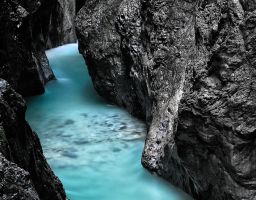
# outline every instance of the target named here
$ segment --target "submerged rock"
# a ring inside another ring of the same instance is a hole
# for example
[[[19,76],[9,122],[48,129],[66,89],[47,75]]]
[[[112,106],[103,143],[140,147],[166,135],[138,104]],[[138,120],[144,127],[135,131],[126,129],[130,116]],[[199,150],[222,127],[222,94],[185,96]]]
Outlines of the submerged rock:
[[[0,80],[0,163],[0,183],[5,183],[4,186],[0,185],[0,196],[4,199],[31,199],[52,200],[65,200],[66,196],[62,185],[58,178],[54,174],[48,164],[44,156],[40,142],[36,134],[31,129],[25,120],[25,111],[26,109],[25,102],[21,96],[15,92],[7,82],[1,79]],[[1,172],[4,172],[4,176],[1,175]]]
[[[64,122],[64,126],[69,125],[71,125],[75,123],[75,121],[71,119],[68,119]]]
[[[78,155],[72,152],[66,151],[65,150],[62,154],[62,156],[67,157],[71,159],[74,159],[78,157]]]
[[[252,0],[237,1],[233,0],[194,1],[180,0],[171,1],[163,0],[88,0],[77,16],[76,23],[80,51],[86,59],[95,88],[101,96],[117,104],[126,108],[129,112],[146,120],[148,131],[142,162],[145,167],[162,176],[174,184],[182,188],[197,199],[208,199],[251,200],[256,198],[256,118],[255,114],[256,104],[256,73],[255,69],[256,35],[256,2]]]

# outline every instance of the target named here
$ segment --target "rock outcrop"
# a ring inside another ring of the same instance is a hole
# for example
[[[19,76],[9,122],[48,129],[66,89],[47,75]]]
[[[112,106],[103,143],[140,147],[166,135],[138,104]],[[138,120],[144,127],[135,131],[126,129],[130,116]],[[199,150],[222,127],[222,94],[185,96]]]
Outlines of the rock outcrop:
[[[39,200],[39,198],[32,183],[31,182],[28,172],[18,167],[16,164],[12,163],[4,158],[0,152],[0,172],[1,176],[0,183],[0,199],[3,200]]]
[[[31,129],[25,120],[25,116],[26,106],[22,96],[15,92],[7,82],[0,78],[0,176],[0,197],[4,200],[15,199],[20,200],[25,199],[56,200],[65,200],[66,196],[61,183],[57,177],[53,173],[46,161],[38,137]]]
[[[83,7],[86,2],[86,0],[76,0],[76,15],[82,7]]]
[[[109,0],[105,1],[95,0],[88,0],[77,16],[76,23],[80,51],[86,59],[95,88],[99,94],[112,102],[124,107],[133,114],[145,119],[148,126],[148,133],[142,160],[144,166],[182,188],[196,199],[203,200],[256,200],[256,99],[256,0],[203,0],[199,1],[181,0]]]
[[[4,0],[0,2],[0,78],[7,80],[21,95],[30,95],[39,94],[44,92],[44,86],[46,82],[54,78],[54,76],[47,59],[45,53],[46,48],[50,48],[62,44],[76,41],[76,38],[73,26],[73,20],[75,13],[75,1],[61,0],[54,0],[50,1],[42,0],[31,1],[15,0]]]
[[[76,41],[75,30],[74,32],[73,22],[76,11],[76,6],[75,1],[65,0],[54,0],[50,1],[42,0],[2,0],[0,3],[0,198],[4,200],[14,199],[21,200],[37,199],[44,200],[66,200],[66,194],[60,181],[53,173],[46,161],[37,135],[31,129],[25,119],[25,112],[26,108],[24,100],[18,93],[24,96],[44,93],[44,86],[47,81],[54,79],[54,75],[49,65],[45,52],[47,48],[55,47],[59,45]]]
[[[76,10],[76,1],[78,0],[56,0],[51,3],[52,8],[47,15],[50,16],[48,25],[49,31],[47,39],[47,48],[51,48],[59,46],[65,44],[70,43],[74,43],[77,41],[75,32],[74,23],[74,19],[77,11]],[[45,12],[46,10],[47,12],[47,8],[39,8]],[[46,6],[49,7],[49,5]],[[42,16],[44,15],[39,15]]]

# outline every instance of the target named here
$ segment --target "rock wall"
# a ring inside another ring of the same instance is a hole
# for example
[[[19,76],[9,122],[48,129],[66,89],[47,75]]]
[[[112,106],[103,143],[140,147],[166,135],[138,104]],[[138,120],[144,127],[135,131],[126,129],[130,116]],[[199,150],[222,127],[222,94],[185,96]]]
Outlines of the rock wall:
[[[0,172],[1,176],[0,183],[0,198],[3,200],[15,199],[20,200],[39,200],[39,198],[31,181],[29,177],[29,173],[24,170],[20,168],[15,164],[7,160],[3,157],[1,153],[0,154]]]
[[[18,93],[24,96],[44,93],[44,86],[46,82],[55,78],[53,73],[49,65],[45,52],[46,49],[67,43],[76,42],[76,38],[73,23],[76,10],[76,6],[75,1],[63,0],[37,0],[33,1],[27,0],[2,0],[0,3],[0,199],[35,200],[66,200],[66,194],[60,181],[54,174],[47,163],[42,150],[38,137],[31,129],[25,119],[25,113],[26,109],[25,102]]]
[[[188,192],[196,199],[228,200],[254,200],[256,195],[256,134],[256,118],[255,114],[256,102],[256,75],[255,67],[256,61],[256,0],[203,0],[199,1],[181,0],[108,0],[103,2],[99,0],[88,0],[77,16],[76,23],[80,51],[86,59],[95,88],[99,94],[112,102],[124,107],[133,114],[146,120],[148,127],[148,133],[142,160],[143,165],[151,171],[156,173]]]
[[[49,34],[47,40],[47,48],[51,48],[59,46],[64,44],[71,43],[75,43],[77,40],[75,32],[74,24],[74,20],[76,13],[76,1],[78,0],[57,0],[53,5],[52,9],[48,15],[48,16],[50,16],[49,26],[48,24],[49,30]],[[46,8],[41,8],[45,13]]]
[[[77,14],[82,7],[83,7],[86,2],[86,0],[76,0],[76,12]]]
[[[0,57],[0,78],[7,80],[21,95],[30,95],[39,94],[44,92],[44,86],[46,82],[55,78],[47,60],[45,53],[46,48],[50,48],[62,44],[76,41],[76,38],[73,26],[73,20],[75,13],[75,1],[61,0],[55,0],[51,1],[41,0],[32,1],[28,0],[4,0],[0,2]]]
[[[5,199],[27,199],[54,200],[65,200],[66,196],[62,185],[58,178],[53,173],[46,161],[38,137],[31,129],[25,120],[25,116],[26,106],[22,96],[15,92],[7,82],[0,78],[0,175],[1,173],[0,183],[5,183],[0,185],[0,195]]]

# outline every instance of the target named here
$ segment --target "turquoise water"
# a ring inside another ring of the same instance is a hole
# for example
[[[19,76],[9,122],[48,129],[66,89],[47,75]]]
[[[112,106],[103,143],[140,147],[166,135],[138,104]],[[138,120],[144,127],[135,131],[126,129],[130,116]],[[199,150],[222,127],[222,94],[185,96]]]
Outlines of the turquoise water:
[[[176,188],[147,172],[141,165],[141,156],[144,143],[145,131],[145,127],[143,123],[132,117],[123,110],[114,106],[108,104],[95,93],[82,57],[78,54],[77,44],[71,44],[47,51],[47,55],[57,79],[48,84],[44,95],[32,97],[27,99],[28,106],[27,119],[34,130],[38,133],[47,159],[56,174],[62,180],[68,196],[72,200],[187,200],[191,198]]]

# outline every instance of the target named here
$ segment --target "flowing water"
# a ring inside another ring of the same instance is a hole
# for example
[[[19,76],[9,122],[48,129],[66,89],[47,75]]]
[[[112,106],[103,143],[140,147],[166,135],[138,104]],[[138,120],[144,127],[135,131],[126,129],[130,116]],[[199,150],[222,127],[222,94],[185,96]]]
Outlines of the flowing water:
[[[187,200],[191,198],[176,188],[147,172],[141,165],[141,156],[144,144],[145,130],[144,124],[131,116],[123,110],[107,103],[97,95],[93,88],[91,81],[85,66],[83,58],[79,54],[77,48],[77,44],[71,44],[47,51],[47,55],[57,79],[47,84],[46,91],[44,95],[27,98],[28,108],[26,117],[32,127],[38,134],[40,138],[46,158],[56,174],[61,180],[64,186],[68,196],[71,200]]]

